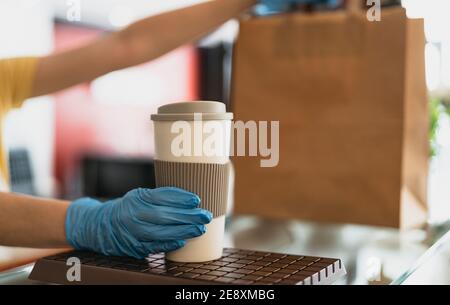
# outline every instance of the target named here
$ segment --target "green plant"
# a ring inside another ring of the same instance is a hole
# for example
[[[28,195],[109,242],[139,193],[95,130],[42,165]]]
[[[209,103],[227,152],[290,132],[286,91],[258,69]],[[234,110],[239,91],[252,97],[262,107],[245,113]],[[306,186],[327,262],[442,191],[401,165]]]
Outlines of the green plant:
[[[448,98],[443,98],[441,101],[442,106],[443,106],[446,113],[446,114],[450,116],[450,99]]]
[[[432,157],[436,156],[438,148],[437,141],[437,133],[439,125],[439,121],[442,115],[446,113],[450,113],[449,108],[445,107],[440,99],[436,98],[432,98],[429,104],[430,106],[430,127],[429,131],[430,135],[430,152]]]

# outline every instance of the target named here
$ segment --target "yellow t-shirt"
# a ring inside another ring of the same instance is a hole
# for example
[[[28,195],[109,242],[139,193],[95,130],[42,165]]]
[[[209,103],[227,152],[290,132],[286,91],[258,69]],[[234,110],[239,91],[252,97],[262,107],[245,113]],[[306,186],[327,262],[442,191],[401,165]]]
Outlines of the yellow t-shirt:
[[[7,158],[2,136],[3,124],[4,117],[9,110],[21,106],[24,100],[30,97],[38,59],[35,57],[27,57],[23,58],[17,58],[0,60],[0,188],[2,183],[6,183],[9,179],[8,171]]]

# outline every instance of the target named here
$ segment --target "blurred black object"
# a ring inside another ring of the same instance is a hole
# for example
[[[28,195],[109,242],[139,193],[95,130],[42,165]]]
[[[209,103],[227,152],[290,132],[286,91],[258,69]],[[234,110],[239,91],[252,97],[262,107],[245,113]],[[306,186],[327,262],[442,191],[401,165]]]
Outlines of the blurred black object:
[[[12,149],[9,153],[9,162],[10,180],[11,190],[16,193],[31,195],[36,195],[36,191],[34,185],[34,181],[29,153],[26,149]]]
[[[219,44],[213,47],[199,47],[200,65],[200,97],[202,100],[223,101],[224,95],[224,77],[223,73],[224,67],[223,68],[225,52],[223,44]]]
[[[152,160],[148,159],[138,159],[118,158],[98,156],[87,156],[82,159],[81,170],[82,196],[91,197],[101,199],[111,199],[121,197],[131,190],[139,187],[148,188],[155,188],[155,183],[154,164]]]
[[[199,85],[200,99],[210,101],[219,101],[225,103],[228,109],[229,104],[231,69],[231,63],[232,45],[225,43],[217,43],[217,44],[205,46],[201,46],[198,48],[200,60],[199,62],[200,80]]]
[[[400,6],[401,4],[401,0],[381,0],[381,6],[383,7],[396,6]]]

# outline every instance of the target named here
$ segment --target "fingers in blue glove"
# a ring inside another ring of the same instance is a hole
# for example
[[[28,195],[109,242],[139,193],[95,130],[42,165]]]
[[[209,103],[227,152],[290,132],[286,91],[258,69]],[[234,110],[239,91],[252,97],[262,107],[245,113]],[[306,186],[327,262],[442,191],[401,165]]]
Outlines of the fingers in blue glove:
[[[208,224],[212,219],[213,215],[208,211],[198,208],[201,199],[196,195],[181,189],[170,187],[161,188],[152,190],[148,189],[138,189],[134,191],[139,200],[139,205],[136,211],[136,216],[139,220],[150,223],[163,225],[200,224]]]
[[[157,225],[141,222],[139,221],[138,223],[131,225],[134,227],[130,229],[137,233],[135,233],[138,240],[142,242],[159,240],[159,241],[182,240],[194,238],[203,235],[206,231],[206,227],[203,225],[175,225],[171,226],[165,225]]]
[[[206,210],[198,208],[189,209],[185,209],[168,207],[164,207],[160,206],[156,207],[150,205],[142,208],[136,213],[136,217],[141,221],[155,224],[164,225],[170,225],[193,224],[199,225],[206,224],[210,223],[213,217],[212,213]]]
[[[172,187],[161,187],[163,188],[151,189],[145,189],[141,188],[134,191],[137,191],[140,198],[144,203],[178,208],[195,208],[199,206],[201,200],[197,195],[181,189]]]

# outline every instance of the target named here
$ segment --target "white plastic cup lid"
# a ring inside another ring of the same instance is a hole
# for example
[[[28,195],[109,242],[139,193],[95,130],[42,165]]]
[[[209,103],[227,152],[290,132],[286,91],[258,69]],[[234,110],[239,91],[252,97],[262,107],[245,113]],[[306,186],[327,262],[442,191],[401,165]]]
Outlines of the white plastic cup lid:
[[[233,120],[233,113],[226,112],[226,108],[224,104],[220,102],[208,101],[199,101],[197,102],[188,102],[168,104],[158,108],[158,113],[151,115],[151,120],[156,121],[193,121],[196,119],[195,114],[202,114],[201,119],[204,120]]]

